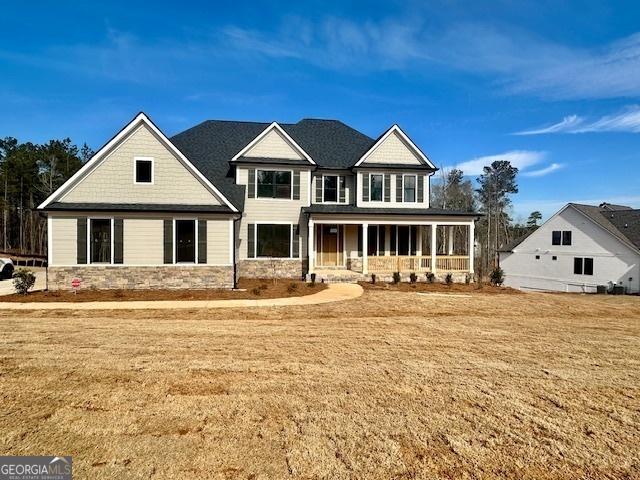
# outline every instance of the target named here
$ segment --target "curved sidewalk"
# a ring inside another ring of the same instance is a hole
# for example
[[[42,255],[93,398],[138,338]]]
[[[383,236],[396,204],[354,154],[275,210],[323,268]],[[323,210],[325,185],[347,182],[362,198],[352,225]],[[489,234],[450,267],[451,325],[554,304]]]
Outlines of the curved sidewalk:
[[[62,309],[75,310],[131,310],[154,309],[187,309],[202,308],[206,309],[221,308],[268,307],[307,305],[312,305],[343,301],[357,298],[363,294],[363,288],[357,284],[337,284],[328,284],[328,288],[317,293],[303,296],[267,299],[261,299],[185,300],[153,301],[90,302],[28,302],[22,303],[0,302],[0,310],[58,310]]]

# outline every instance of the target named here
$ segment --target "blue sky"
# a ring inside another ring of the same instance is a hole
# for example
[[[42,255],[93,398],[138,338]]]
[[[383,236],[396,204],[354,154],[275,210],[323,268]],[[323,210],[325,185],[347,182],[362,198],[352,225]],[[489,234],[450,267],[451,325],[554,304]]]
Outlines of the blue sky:
[[[3,26],[0,30],[0,135],[38,142],[65,136],[97,148],[142,109],[169,135],[207,119],[227,119],[294,122],[304,117],[337,118],[375,138],[393,123],[398,123],[440,167],[460,166],[474,179],[482,165],[494,159],[509,159],[522,169],[513,213],[517,219],[538,208],[547,216],[569,201],[622,203],[640,206],[640,7],[633,2],[460,2],[451,0],[428,2],[335,2],[229,2],[214,8],[213,2],[153,2],[152,7],[136,2],[11,2],[3,6]]]

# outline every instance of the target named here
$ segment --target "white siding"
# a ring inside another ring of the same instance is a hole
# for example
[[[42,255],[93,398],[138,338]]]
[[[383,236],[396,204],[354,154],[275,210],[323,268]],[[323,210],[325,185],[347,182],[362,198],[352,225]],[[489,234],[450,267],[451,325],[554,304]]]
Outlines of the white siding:
[[[636,292],[640,290],[640,255],[601,227],[570,206],[547,222],[515,248],[513,253],[504,253],[500,255],[500,264],[505,273],[506,285],[516,288],[538,290],[571,291],[593,291],[597,285],[605,285],[609,282],[621,283],[631,291]],[[574,275],[574,257],[594,258],[594,275]],[[552,245],[552,234],[554,230],[561,231],[572,230],[572,246]],[[541,257],[536,261],[536,255]],[[553,255],[558,260],[552,260]]]
[[[207,263],[214,265],[231,265],[233,260],[230,257],[230,231],[231,223],[228,219],[212,220],[207,220]]]
[[[282,134],[275,129],[272,129],[262,138],[248,151],[243,155],[247,157],[260,157],[271,158],[290,159],[303,160],[304,156],[298,151],[296,147],[289,142]]]
[[[96,167],[63,197],[60,202],[115,203],[193,204],[219,205],[220,201],[183,165],[147,127],[143,125],[130,134]],[[154,184],[134,184],[134,160],[136,156],[154,158]]]
[[[52,252],[50,252],[50,261],[52,266],[63,266],[76,264],[77,260],[77,219],[65,217],[53,217],[51,221],[52,231],[47,233],[52,236]]]
[[[397,164],[408,165],[421,165],[422,163],[419,156],[412,147],[407,144],[400,136],[397,132],[393,132],[371,152],[364,162],[365,163]]]
[[[123,258],[124,264],[133,265],[162,265],[164,260],[163,247],[163,219],[135,218],[125,218],[123,221]]]

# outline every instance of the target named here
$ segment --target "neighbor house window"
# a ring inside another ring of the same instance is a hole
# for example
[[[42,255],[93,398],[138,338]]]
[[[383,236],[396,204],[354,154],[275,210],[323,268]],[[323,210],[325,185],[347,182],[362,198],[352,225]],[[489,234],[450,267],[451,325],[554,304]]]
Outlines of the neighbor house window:
[[[258,224],[256,227],[256,257],[272,257],[287,258],[291,257],[291,231],[292,225],[288,224]]]
[[[383,201],[383,182],[384,176],[381,174],[373,174],[369,177],[371,178],[370,183],[370,201]]]
[[[176,263],[195,263],[196,257],[196,220],[175,220],[175,259]]]
[[[563,231],[562,234],[562,245],[571,245],[572,243],[572,232],[570,231]]]
[[[574,274],[581,275],[593,275],[593,258],[588,258],[574,257]]]
[[[323,202],[338,202],[338,176],[323,176]]]
[[[292,176],[291,171],[279,171],[257,170],[257,198],[267,198],[290,199],[292,198]]]
[[[112,223],[111,219],[90,219],[90,263],[111,263],[111,249],[112,227]]]
[[[416,175],[403,175],[403,202],[416,202]]]
[[[552,231],[552,245],[562,245],[567,246],[572,244],[572,231]]]
[[[153,159],[149,158],[135,158],[135,184],[152,184],[154,180],[153,177]]]

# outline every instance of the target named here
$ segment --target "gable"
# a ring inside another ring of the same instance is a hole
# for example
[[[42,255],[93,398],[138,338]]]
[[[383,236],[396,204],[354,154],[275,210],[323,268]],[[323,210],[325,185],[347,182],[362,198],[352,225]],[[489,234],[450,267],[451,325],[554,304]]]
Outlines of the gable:
[[[252,157],[273,158],[299,160],[305,160],[305,158],[297,148],[290,142],[286,139],[282,133],[275,129],[271,129],[252,147],[243,155],[246,157]]]
[[[115,203],[178,204],[221,205],[221,199],[211,191],[157,135],[143,122],[126,136],[91,169],[72,186],[58,201],[73,203]],[[153,158],[153,184],[134,184],[135,157]]]
[[[423,163],[417,152],[401,138],[398,132],[393,132],[379,143],[377,147],[367,156],[363,163],[393,164],[410,165],[422,165]]]

